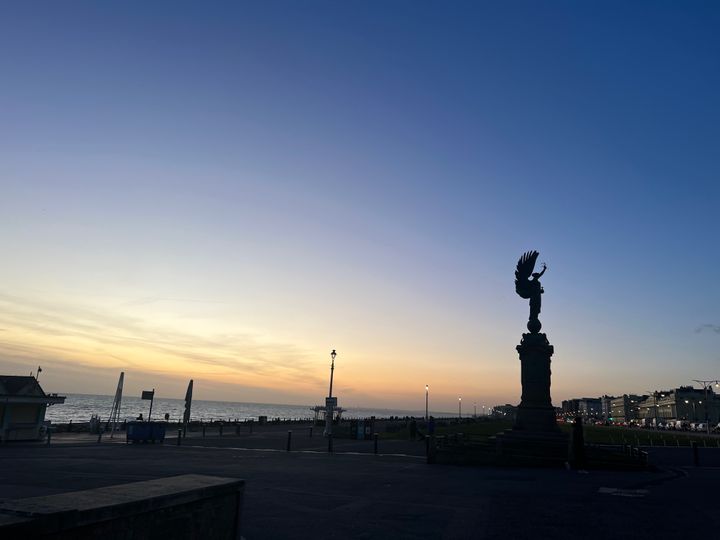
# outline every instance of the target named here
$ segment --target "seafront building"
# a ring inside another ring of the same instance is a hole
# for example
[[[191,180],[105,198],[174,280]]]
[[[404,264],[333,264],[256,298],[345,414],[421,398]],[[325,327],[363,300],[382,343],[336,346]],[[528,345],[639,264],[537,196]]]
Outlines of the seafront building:
[[[675,389],[659,392],[643,401],[640,405],[640,418],[647,419],[652,422],[665,423],[673,421],[704,422],[707,418],[709,423],[717,425],[720,420],[720,398],[710,387],[707,391],[689,386],[682,386]]]
[[[630,423],[640,419],[640,406],[647,398],[646,394],[642,396],[631,394],[625,394],[621,397],[610,400],[610,415],[605,419],[615,423]]]
[[[41,437],[45,418],[45,413],[48,406],[64,403],[66,397],[55,394],[48,395],[43,391],[36,378],[32,376],[16,376],[0,375],[0,440],[4,441],[13,440],[33,440]]]
[[[649,395],[626,394],[616,397],[606,395],[600,398],[573,398],[562,402],[562,414],[567,420],[579,415],[586,421],[599,419],[618,424],[643,423],[647,425],[685,421],[692,423],[703,423],[707,420],[711,425],[716,426],[720,423],[720,397],[710,386],[706,389],[689,386],[681,386],[674,389],[657,391]]]
[[[616,396],[605,395],[600,398],[601,404],[601,418],[605,420],[609,419],[612,415],[611,412],[611,408],[612,400],[616,399]]]
[[[602,417],[602,405],[601,398],[591,398],[586,397],[582,398],[576,398],[563,401],[561,407],[562,413],[566,418],[571,417],[580,416],[586,420],[598,418]]]
[[[518,407],[510,404],[503,405],[497,405],[491,409],[490,416],[494,418],[501,418],[514,421],[516,417]]]

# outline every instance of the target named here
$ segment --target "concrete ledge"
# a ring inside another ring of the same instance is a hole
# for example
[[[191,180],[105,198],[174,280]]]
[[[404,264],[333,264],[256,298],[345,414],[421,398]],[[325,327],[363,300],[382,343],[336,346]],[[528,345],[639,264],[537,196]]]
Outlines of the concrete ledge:
[[[89,490],[15,500],[7,500],[0,503],[0,537],[41,537],[59,539],[77,539],[101,537],[105,539],[126,538],[140,539],[151,538],[186,538],[233,539],[240,538],[240,517],[245,480],[190,474],[154,480],[124,484]]]

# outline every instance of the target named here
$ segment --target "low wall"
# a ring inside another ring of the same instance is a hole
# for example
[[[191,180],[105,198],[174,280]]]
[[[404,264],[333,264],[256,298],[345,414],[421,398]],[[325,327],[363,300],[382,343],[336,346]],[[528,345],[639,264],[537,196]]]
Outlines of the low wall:
[[[240,539],[241,510],[245,480],[190,474],[185,475],[32,498],[3,501],[0,505],[0,538],[20,538],[79,539],[102,538],[108,540],[124,538],[143,539],[171,538],[175,540],[197,538],[210,539]]]

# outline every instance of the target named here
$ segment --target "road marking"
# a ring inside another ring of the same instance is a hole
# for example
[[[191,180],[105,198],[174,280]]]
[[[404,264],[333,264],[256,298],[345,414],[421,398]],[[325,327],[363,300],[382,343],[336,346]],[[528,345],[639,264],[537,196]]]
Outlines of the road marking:
[[[616,496],[627,497],[644,497],[649,491],[645,489],[625,489],[619,488],[601,487],[598,489],[598,493]]]

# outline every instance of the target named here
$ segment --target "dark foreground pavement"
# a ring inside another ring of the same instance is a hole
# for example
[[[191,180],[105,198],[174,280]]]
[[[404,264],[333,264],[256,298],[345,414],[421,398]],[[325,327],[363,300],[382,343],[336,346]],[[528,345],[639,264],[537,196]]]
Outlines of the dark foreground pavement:
[[[171,439],[164,445],[128,445],[114,443],[0,447],[0,498],[20,498],[189,473],[236,477],[247,479],[242,534],[249,540],[267,538],[451,538],[531,539],[576,538],[618,539],[671,538],[708,532],[717,517],[715,495],[720,479],[720,450],[701,449],[701,467],[692,467],[689,449],[652,449],[652,458],[664,468],[658,472],[631,473],[527,469],[467,468],[424,464],[422,443],[381,441],[383,451],[399,455],[344,453],[341,441],[334,455],[327,455],[323,438],[296,444],[303,450],[287,453],[275,444],[284,440],[281,432],[265,435],[266,450],[261,449],[264,436],[210,438],[189,440],[178,448]],[[371,443],[346,441],[348,451],[355,445],[371,451]]]

